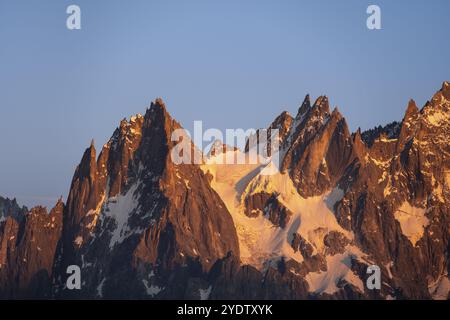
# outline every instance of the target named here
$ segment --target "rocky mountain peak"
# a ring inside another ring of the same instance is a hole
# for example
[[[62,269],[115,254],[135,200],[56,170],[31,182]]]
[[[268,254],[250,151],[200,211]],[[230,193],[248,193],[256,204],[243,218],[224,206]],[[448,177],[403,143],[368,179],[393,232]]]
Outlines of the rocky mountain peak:
[[[63,199],[62,195],[57,201],[54,207],[51,209],[50,214],[51,215],[57,212],[61,212],[61,217],[62,219],[62,214],[65,204],[63,200]]]
[[[343,117],[338,108],[339,107],[335,107],[332,112],[331,114],[331,118],[335,118],[338,122],[339,121],[344,118]]]
[[[302,118],[311,108],[311,105],[310,96],[308,93],[305,97],[303,102],[300,107],[296,116],[297,121],[298,120]]]
[[[367,151],[366,146],[362,138],[361,131],[360,127],[359,127],[353,136],[353,143],[355,152],[358,157],[362,163],[365,159],[365,156]]]
[[[325,189],[330,187],[338,180],[343,173],[347,165],[354,159],[353,142],[345,120],[336,107],[330,115],[329,99],[325,96],[319,96],[313,105],[310,109],[304,108],[307,112],[301,116],[301,120],[296,118],[292,125],[285,143],[283,147],[286,151],[282,160],[282,171],[288,170],[300,194],[305,197],[319,194]]]
[[[175,120],[171,116],[167,111],[166,106],[162,99],[163,98],[157,98],[152,102],[144,117],[143,131],[143,135],[146,136],[154,134],[159,135],[164,135],[164,143],[171,144],[171,135],[174,130],[178,129],[182,129],[181,125]]]
[[[450,93],[449,82],[445,81],[442,85],[440,90],[437,91],[433,96],[430,102],[433,107],[437,107],[442,105],[450,100]],[[429,104],[426,104],[424,108],[425,109]]]
[[[403,120],[401,123],[401,128],[398,136],[397,151],[401,150],[407,142],[415,133],[418,128],[417,122],[419,118],[419,110],[414,100],[412,98],[408,103]],[[394,137],[386,135],[386,139],[391,139]]]
[[[281,145],[283,144],[285,140],[288,135],[292,125],[294,119],[287,111],[283,111],[279,116],[278,115],[269,127],[269,131],[271,129],[278,129],[280,144]],[[270,132],[268,132],[269,134],[269,138],[270,136]]]
[[[160,97],[157,98],[153,101],[151,103],[151,108],[161,108],[166,112],[167,112],[165,103],[164,102],[162,98]]]
[[[318,97],[313,106],[319,110],[320,114],[329,114],[330,112],[329,100],[327,96],[323,95]]]
[[[111,139],[105,146],[96,164],[92,163],[96,170],[96,176],[90,181],[76,174],[73,181],[65,214],[63,249],[57,252],[60,257],[57,269],[63,271],[67,265],[84,261],[97,266],[88,282],[97,287],[102,277],[108,277],[108,283],[114,284],[115,280],[113,274],[104,275],[105,269],[114,267],[109,257],[117,259],[123,255],[127,254],[126,262],[141,270],[146,270],[146,274],[136,273],[131,269],[127,269],[127,275],[139,282],[134,284],[133,294],[142,291],[145,296],[145,286],[142,281],[150,283],[161,281],[173,271],[186,266],[208,270],[216,260],[223,257],[229,252],[239,255],[236,233],[229,213],[217,194],[211,188],[208,180],[197,164],[175,164],[171,159],[171,151],[177,144],[170,139],[174,130],[183,128],[169,115],[162,99],[155,99],[143,117],[135,116],[129,121],[123,120]],[[150,271],[158,275],[159,280],[147,278]],[[101,257],[93,248],[101,248]],[[97,261],[109,266],[100,268]],[[79,216],[78,222],[74,223],[73,216]],[[101,295],[106,295],[106,288]],[[116,292],[111,288],[111,293]]]
[[[78,167],[77,166],[76,174],[83,177],[89,177],[92,181],[92,178],[93,180],[96,173],[96,149],[94,144],[94,140],[92,138],[89,148],[86,149],[84,153],[81,161]]]
[[[293,120],[293,117],[287,111],[283,111],[279,116],[277,116],[270,126],[270,128],[274,128],[278,129],[285,128],[289,128]]]
[[[4,198],[0,196],[0,222],[5,221],[8,217],[12,217],[17,221],[21,221],[21,220],[28,210],[25,206],[22,207],[21,208],[17,202],[16,197],[11,200],[7,198]]]
[[[157,98],[151,102],[150,107],[144,116],[146,122],[151,121],[149,122],[161,121],[161,124],[164,124],[168,128],[172,130],[177,129],[182,127],[175,121],[167,111],[166,105],[162,99],[163,98]],[[155,122],[153,127],[158,128]]]
[[[237,147],[228,145],[223,143],[222,141],[217,139],[217,140],[214,141],[209,150],[207,156],[208,158],[216,156],[227,152],[228,151],[237,151],[238,149]]]
[[[448,254],[450,215],[449,107],[448,82],[444,82],[441,90],[419,112],[414,100],[409,102],[402,123],[394,122],[363,132],[359,129],[352,135],[344,118],[336,107],[331,113],[327,96],[318,97],[312,107],[308,94],[294,119],[286,111],[277,116],[267,129],[279,129],[282,142],[282,170],[270,175],[261,174],[274,164],[244,165],[175,163],[170,156],[177,143],[170,140],[174,130],[183,128],[170,116],[162,99],[156,99],[144,114],[122,120],[110,139],[103,147],[97,160],[94,142],[86,149],[74,175],[66,205],[60,200],[48,215],[46,208],[37,207],[22,215],[16,201],[0,198],[0,297],[20,297],[142,299],[196,299],[207,295],[211,298],[281,299],[365,299],[427,299],[433,297],[448,298]],[[66,267],[73,264],[79,265],[83,275],[82,291],[65,289]],[[383,281],[381,290],[370,291],[364,286],[368,265],[380,266]],[[214,153],[227,151],[229,147],[216,140]]]
[[[410,99],[408,103],[408,105],[405,113],[404,120],[405,121],[406,119],[406,121],[410,118],[416,115],[419,111],[418,106],[417,108],[416,102],[412,99]]]
[[[266,138],[267,143],[270,144],[271,140],[272,129],[277,129],[278,131],[279,145],[282,146],[289,134],[292,129],[292,125],[294,121],[294,118],[287,111],[283,111],[281,114],[276,117],[266,130],[267,137]],[[260,142],[260,135],[263,130],[259,129],[252,136],[247,139],[246,144],[244,149],[247,153],[249,150],[249,142],[256,134],[256,143],[259,144]],[[270,156],[271,150],[269,147],[268,153]]]
[[[58,202],[48,215],[46,207],[38,206],[33,208],[23,216],[20,220],[10,217],[4,224],[0,223],[0,297],[7,296],[18,298],[49,298],[51,295],[51,288],[56,247],[61,235],[62,225],[62,218],[64,205],[61,200]]]
[[[448,81],[444,81],[443,83],[440,91],[445,98],[445,99],[450,100],[450,83]]]

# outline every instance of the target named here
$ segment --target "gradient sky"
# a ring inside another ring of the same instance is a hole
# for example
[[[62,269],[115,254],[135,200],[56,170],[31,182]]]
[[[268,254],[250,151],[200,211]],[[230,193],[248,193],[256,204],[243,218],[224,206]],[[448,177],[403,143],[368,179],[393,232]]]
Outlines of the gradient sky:
[[[284,109],[294,115],[307,92],[314,98],[321,94],[327,94],[332,104],[337,105],[354,131],[358,126],[364,129],[402,118],[408,100],[413,97],[421,106],[438,90],[444,80],[450,80],[450,1],[377,1],[352,0],[340,1],[248,1],[214,0],[164,1],[42,0],[38,1],[0,0],[0,195],[17,198],[21,204],[51,206],[59,196],[67,194],[72,176],[84,150],[94,137],[98,149],[105,143],[121,119],[137,113],[144,113],[151,100],[160,97],[164,99],[171,114],[187,128],[191,128],[194,120],[203,120],[205,128],[250,128],[265,127]],[[77,31],[66,30],[66,7],[71,4],[80,5],[82,13],[82,29]],[[369,4],[379,4],[382,14],[382,30],[369,31],[366,27],[366,9]]]

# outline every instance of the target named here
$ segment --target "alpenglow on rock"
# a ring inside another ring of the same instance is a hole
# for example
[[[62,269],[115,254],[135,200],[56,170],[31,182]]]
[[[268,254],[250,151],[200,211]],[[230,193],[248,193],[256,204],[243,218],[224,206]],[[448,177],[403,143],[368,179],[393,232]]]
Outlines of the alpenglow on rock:
[[[224,155],[238,156],[249,152],[248,147],[241,150],[216,140],[202,164],[174,164],[169,154],[177,143],[171,141],[171,133],[182,127],[168,113],[162,99],[157,99],[144,114],[122,120],[110,139],[97,154],[94,142],[86,149],[74,174],[66,203],[59,201],[48,214],[45,208],[20,208],[16,201],[0,198],[0,298],[171,299],[449,299],[450,161],[450,85],[445,81],[441,88],[420,110],[412,99],[408,102],[403,120],[368,130],[351,133],[345,119],[336,107],[331,111],[327,96],[321,96],[312,103],[308,94],[294,117],[283,111],[266,129],[279,129],[280,168],[270,162],[262,164],[226,164],[218,159]],[[80,266],[82,278],[81,290],[66,289],[67,267],[74,264]],[[366,288],[367,268],[371,265],[379,266],[382,278],[380,291]]]

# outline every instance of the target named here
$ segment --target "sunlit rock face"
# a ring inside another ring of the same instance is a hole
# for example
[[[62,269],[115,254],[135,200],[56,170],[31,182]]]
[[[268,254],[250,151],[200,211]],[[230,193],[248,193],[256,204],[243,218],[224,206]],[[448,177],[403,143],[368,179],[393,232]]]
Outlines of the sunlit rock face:
[[[279,167],[270,161],[265,163],[225,164],[219,157],[238,157],[249,153],[249,143],[241,150],[217,140],[200,164],[174,164],[170,155],[176,144],[171,138],[173,131],[183,128],[168,113],[162,100],[157,99],[144,114],[122,120],[110,139],[97,154],[94,141],[85,152],[74,174],[66,203],[59,201],[49,214],[45,208],[21,209],[15,201],[0,198],[0,298],[75,298],[208,299],[447,299],[449,292],[448,268],[450,217],[450,85],[446,81],[440,90],[420,110],[413,100],[408,102],[403,120],[368,130],[351,133],[344,118],[336,107],[331,111],[327,96],[318,97],[313,104],[307,95],[294,118],[284,111],[266,128],[268,133],[277,128],[280,150],[270,156],[281,158]],[[82,277],[81,291],[66,289],[67,269],[69,265],[79,265]],[[369,290],[366,285],[368,265],[378,265],[381,271],[381,290]],[[255,132],[259,140],[262,129]],[[200,152],[189,142],[194,152]]]
[[[132,117],[130,121],[123,120],[110,140],[103,148],[97,160],[93,144],[86,152],[74,176],[65,214],[64,234],[58,254],[58,262],[55,267],[62,276],[68,265],[75,264],[80,265],[83,273],[88,275],[85,279],[85,284],[80,292],[64,292],[64,277],[57,278],[60,282],[55,294],[70,297],[126,298],[130,297],[141,298],[152,297],[158,294],[183,294],[176,287],[189,280],[183,276],[183,280],[172,279],[175,274],[207,273],[216,261],[230,254],[239,255],[238,242],[232,219],[221,199],[210,186],[207,178],[198,165],[190,164],[176,165],[171,161],[170,152],[175,143],[171,141],[171,132],[182,127],[167,113],[164,103],[157,99],[143,116]]]

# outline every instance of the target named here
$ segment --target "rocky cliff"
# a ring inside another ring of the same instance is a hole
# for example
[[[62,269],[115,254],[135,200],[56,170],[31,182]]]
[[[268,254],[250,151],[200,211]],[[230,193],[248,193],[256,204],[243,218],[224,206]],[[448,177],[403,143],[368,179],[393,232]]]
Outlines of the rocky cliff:
[[[441,89],[420,110],[411,99],[402,120],[362,132],[351,133],[344,117],[337,109],[331,110],[327,96],[318,97],[313,104],[307,95],[294,118],[284,111],[266,129],[279,129],[279,150],[270,150],[269,155],[281,159],[278,167],[272,163],[223,164],[219,157],[246,155],[250,149],[248,143],[243,151],[216,141],[200,164],[175,164],[170,155],[179,141],[171,141],[172,133],[183,128],[168,113],[162,100],[157,99],[144,114],[123,120],[98,155],[93,141],[83,155],[73,177],[66,204],[59,201],[49,214],[45,208],[21,209],[15,201],[0,198],[0,298],[33,298],[249,299],[449,299],[450,163],[450,85],[445,81]],[[80,291],[66,289],[67,269],[71,264],[81,268],[82,284]],[[371,290],[366,287],[367,267],[377,265],[381,271],[381,290]],[[187,137],[183,137],[194,154],[199,152]]]

